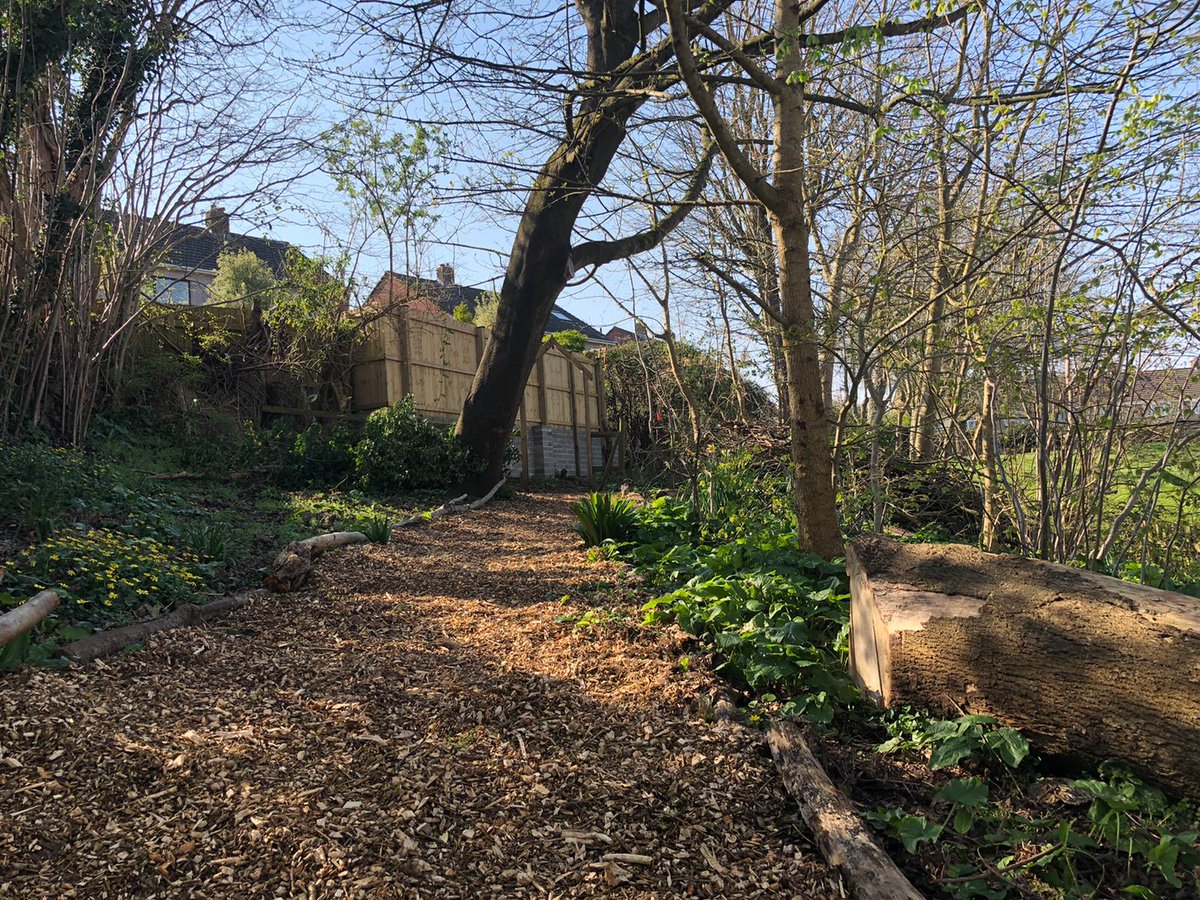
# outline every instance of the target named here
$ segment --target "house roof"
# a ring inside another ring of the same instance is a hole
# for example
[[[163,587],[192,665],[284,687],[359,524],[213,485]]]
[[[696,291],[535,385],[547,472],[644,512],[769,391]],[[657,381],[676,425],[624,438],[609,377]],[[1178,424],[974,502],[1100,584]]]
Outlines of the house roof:
[[[613,326],[607,333],[606,337],[614,343],[621,344],[635,341],[639,338],[634,332],[619,326]]]
[[[489,292],[483,289],[456,284],[444,284],[436,280],[409,276],[403,276],[390,272],[381,277],[370,298],[382,297],[390,278],[399,283],[395,296],[414,300],[416,295],[434,302],[444,312],[451,314],[458,305],[465,305],[473,315],[478,305]],[[606,336],[593,326],[556,304],[552,309],[543,334],[554,334],[570,330],[577,330],[590,340],[602,343],[612,343]]]
[[[1137,373],[1134,377],[1130,392],[1131,401],[1140,404],[1148,404],[1179,401],[1181,397],[1186,401],[1200,400],[1200,371],[1191,366],[1147,370]]]
[[[162,239],[160,243],[166,250],[162,263],[193,271],[216,272],[219,256],[225,252],[236,252],[244,249],[253,252],[277,277],[283,273],[287,252],[291,245],[284,241],[233,233],[221,234],[196,225],[179,225]]]

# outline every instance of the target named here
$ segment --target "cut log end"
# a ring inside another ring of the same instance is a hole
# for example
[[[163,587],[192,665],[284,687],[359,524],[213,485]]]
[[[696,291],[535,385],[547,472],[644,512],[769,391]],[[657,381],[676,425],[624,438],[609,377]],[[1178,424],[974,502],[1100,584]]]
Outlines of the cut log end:
[[[305,584],[313,568],[313,561],[325,552],[339,547],[368,542],[368,538],[362,532],[334,532],[308,538],[291,544],[276,557],[272,569],[265,582],[268,589],[275,592],[289,592],[297,589]]]
[[[846,550],[851,589],[851,673],[864,692],[882,706],[909,704],[950,716],[968,712],[994,716],[1005,724],[1020,729],[1043,754],[1091,766],[1113,757],[1123,759],[1144,775],[1196,797],[1200,790],[1200,699],[1200,600],[1052,563],[990,554],[966,546],[902,544],[879,537],[857,539]]]

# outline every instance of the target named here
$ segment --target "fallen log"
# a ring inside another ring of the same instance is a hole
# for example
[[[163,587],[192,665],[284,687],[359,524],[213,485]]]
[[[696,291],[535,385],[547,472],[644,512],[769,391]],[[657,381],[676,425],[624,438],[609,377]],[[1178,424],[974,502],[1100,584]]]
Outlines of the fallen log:
[[[480,509],[484,506],[493,498],[506,482],[506,478],[501,478],[485,495],[469,504],[469,509],[474,510]]]
[[[466,501],[468,495],[464,494],[447,502],[427,513],[418,514],[400,521],[393,529],[416,525],[427,524],[435,519],[443,517],[455,511],[457,507]]]
[[[271,590],[277,592],[286,592],[296,590],[306,582],[313,568],[313,561],[325,552],[338,547],[367,542],[368,538],[362,532],[334,532],[308,538],[291,544],[278,554],[274,561],[271,572],[266,579],[266,586]]]
[[[788,790],[797,801],[802,817],[813,833],[816,844],[829,864],[839,870],[854,896],[864,900],[922,900],[922,896],[875,841],[846,796],[835,787],[808,747],[799,728],[792,723],[774,723],[767,731],[767,740],[772,756]]]
[[[1193,796],[1200,796],[1200,626],[1200,600],[1056,564],[984,553],[967,546],[902,544],[878,537],[856,539],[846,550],[851,586],[851,673],[864,692],[881,705],[911,704],[951,716],[967,713],[990,715],[1019,730],[1044,754],[1091,766],[1110,758],[1122,758],[1139,772]]]
[[[449,501],[433,510],[429,515],[429,519],[432,520],[446,516],[455,511],[457,507],[464,503],[467,499],[468,495],[464,494]]]
[[[57,593],[51,590],[43,590],[17,607],[0,616],[0,647],[35,627],[47,618],[52,611],[59,605],[60,599]]]
[[[98,633],[64,646],[60,651],[61,655],[77,662],[85,663],[115,653],[152,635],[163,631],[202,623],[244,606],[253,598],[261,595],[261,591],[250,591],[219,598],[204,605],[184,605],[159,618]]]

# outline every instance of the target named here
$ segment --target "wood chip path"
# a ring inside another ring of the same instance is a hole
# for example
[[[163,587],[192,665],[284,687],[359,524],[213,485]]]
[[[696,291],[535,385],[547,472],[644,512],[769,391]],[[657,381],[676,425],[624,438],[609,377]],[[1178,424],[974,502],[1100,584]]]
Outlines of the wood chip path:
[[[602,590],[623,597],[631,613],[640,601],[632,575],[612,562],[589,563],[571,531],[566,496],[531,495],[400,534],[397,544],[337,550],[321,560],[313,582],[301,592],[259,600],[219,623],[158,635],[143,648],[82,669],[30,669],[0,677],[0,897],[191,897],[839,897],[841,886],[812,849],[762,745],[742,730],[716,727],[699,716],[697,699],[713,690],[711,675],[680,667],[677,638],[622,625],[577,630],[559,618]]]

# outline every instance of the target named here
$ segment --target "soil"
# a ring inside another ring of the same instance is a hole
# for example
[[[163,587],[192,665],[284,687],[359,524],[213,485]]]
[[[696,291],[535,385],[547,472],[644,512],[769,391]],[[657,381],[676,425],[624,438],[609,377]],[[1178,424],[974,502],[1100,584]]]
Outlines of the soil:
[[[156,635],[142,648],[84,668],[28,669],[4,677],[0,698],[0,897],[575,897],[843,897],[845,889],[806,841],[795,809],[755,733],[708,723],[700,712],[718,685],[710,672],[682,664],[679,634],[636,627],[639,585],[623,566],[589,561],[572,533],[565,495],[534,494],[398,534],[393,545],[351,547],[325,554],[303,591],[261,599],[218,623]],[[579,614],[592,607],[605,613],[578,627]]]

